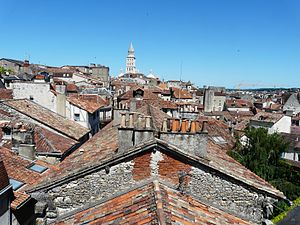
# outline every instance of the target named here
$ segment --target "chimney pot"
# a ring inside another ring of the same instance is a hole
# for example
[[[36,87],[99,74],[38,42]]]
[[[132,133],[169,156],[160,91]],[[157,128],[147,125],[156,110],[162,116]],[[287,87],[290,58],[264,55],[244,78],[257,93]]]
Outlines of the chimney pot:
[[[192,133],[196,133],[196,122],[195,121],[191,121],[191,128],[190,132]]]
[[[177,132],[179,129],[179,119],[173,119],[172,122],[172,132]]]
[[[150,129],[151,127],[151,116],[147,116],[145,117],[146,119],[146,123],[145,126],[146,124],[146,129]]]
[[[133,113],[129,113],[129,127],[132,128],[133,128],[134,125],[133,120]]]
[[[126,127],[126,114],[124,113],[120,113],[121,115],[121,125],[120,123],[121,127],[124,127],[122,128]]]
[[[181,131],[182,133],[186,133],[187,132],[186,127],[186,123],[187,121],[186,120],[182,120],[181,127]]]
[[[167,132],[168,130],[168,125],[167,127],[168,123],[168,119],[165,118],[163,122],[162,128],[162,132]]]
[[[208,121],[203,121],[202,128],[202,130],[200,131],[207,133],[208,132],[207,127],[207,125]]]

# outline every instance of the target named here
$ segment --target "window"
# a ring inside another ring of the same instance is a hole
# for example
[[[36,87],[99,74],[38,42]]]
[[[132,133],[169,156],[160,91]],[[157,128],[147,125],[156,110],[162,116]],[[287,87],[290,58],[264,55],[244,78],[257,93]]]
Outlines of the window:
[[[224,144],[228,142],[222,137],[220,136],[213,136],[212,139],[216,144]]]
[[[47,171],[47,167],[42,166],[40,165],[35,164],[31,165],[28,169],[32,170],[36,172],[41,173],[45,171],[46,169]]]
[[[24,183],[20,181],[10,178],[9,181],[12,186],[14,191],[15,191],[20,188],[20,187],[24,185]]]
[[[74,113],[74,121],[80,121],[80,114],[78,113]]]

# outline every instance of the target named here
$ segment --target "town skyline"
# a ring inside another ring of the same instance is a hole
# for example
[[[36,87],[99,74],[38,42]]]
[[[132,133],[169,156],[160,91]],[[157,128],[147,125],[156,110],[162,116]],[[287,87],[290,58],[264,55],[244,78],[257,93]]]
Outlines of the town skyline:
[[[241,84],[246,88],[273,87],[300,87],[300,83],[296,79],[300,71],[298,64],[300,57],[299,31],[295,28],[300,24],[299,9],[299,3],[295,1],[251,1],[245,2],[231,1],[224,3],[216,1],[210,3],[194,1],[185,4],[181,1],[160,3],[156,1],[145,3],[134,1],[124,3],[119,1],[100,3],[90,0],[88,10],[80,10],[88,3],[77,3],[52,1],[52,3],[42,3],[35,1],[24,3],[17,3],[13,1],[4,1],[3,5],[7,9],[0,17],[0,23],[7,35],[0,35],[1,44],[0,49],[1,57],[24,60],[28,59],[33,63],[57,66],[70,65],[87,65],[92,62],[110,67],[110,74],[114,76],[118,75],[121,69],[125,70],[125,59],[130,42],[134,45],[136,52],[136,64],[138,69],[146,75],[151,70],[162,79],[166,80],[175,79],[190,80],[200,87],[204,85],[226,86],[228,88],[233,88]],[[26,10],[27,15],[24,26],[14,29],[20,23],[20,15]]]

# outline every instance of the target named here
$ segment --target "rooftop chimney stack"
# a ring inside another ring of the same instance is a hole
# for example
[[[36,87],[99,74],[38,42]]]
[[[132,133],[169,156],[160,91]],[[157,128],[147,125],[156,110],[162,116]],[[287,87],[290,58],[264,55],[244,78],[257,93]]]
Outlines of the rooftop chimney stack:
[[[35,152],[34,133],[34,129],[28,125],[26,124],[20,123],[16,123],[12,130],[12,149],[17,152],[20,156],[33,160],[35,159]]]
[[[145,116],[141,114],[135,113],[129,112],[131,113],[121,113],[121,125],[118,129],[119,148],[118,151],[120,153],[124,153],[130,149],[131,148],[140,144],[154,139],[154,133],[152,127],[151,119],[153,119],[149,116]],[[126,122],[127,118],[129,118],[127,124]]]
[[[207,143],[208,135],[206,127],[207,120],[204,124],[203,128],[200,132],[200,125],[199,121],[191,121],[184,119],[181,122],[181,126],[179,119],[170,118],[169,121],[164,121],[163,124],[162,129],[160,133],[160,139],[170,143],[171,144],[184,151],[188,154],[203,158],[206,158],[207,152],[206,147],[207,149]],[[171,129],[166,128],[167,124],[171,124]]]

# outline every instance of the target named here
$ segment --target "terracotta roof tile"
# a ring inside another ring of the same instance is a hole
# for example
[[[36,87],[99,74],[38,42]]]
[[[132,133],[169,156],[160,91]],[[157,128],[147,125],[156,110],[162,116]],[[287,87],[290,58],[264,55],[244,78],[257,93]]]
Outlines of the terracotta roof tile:
[[[33,164],[33,161],[27,160],[23,158],[22,158],[15,153],[8,149],[3,147],[0,147],[0,158],[2,158],[9,178],[12,178],[16,180],[24,183],[25,184],[16,191],[14,191],[16,198],[12,203],[12,208],[16,208],[30,197],[29,195],[25,193],[25,190],[31,186],[31,185],[35,185],[39,183],[42,179],[44,175],[33,171],[27,168]],[[56,166],[53,166],[41,161],[35,161],[34,163],[45,167],[49,168],[49,170],[54,168]]]
[[[203,203],[188,195],[184,195],[174,189],[162,184],[157,181],[154,181],[149,183],[104,202],[96,204],[90,208],[86,208],[80,211],[61,219],[54,224],[69,224],[124,224],[207,224],[223,225],[246,224],[250,224],[250,223]]]
[[[12,89],[8,89],[0,88],[0,100],[9,99],[13,99],[13,91]]]
[[[107,106],[108,104],[104,99],[97,95],[87,94],[79,94],[81,95],[73,94],[75,95],[70,95],[67,99],[70,103],[90,113],[94,113],[97,110],[104,106]]]
[[[281,113],[274,113],[264,112],[262,111],[258,113],[251,119],[254,120],[258,120],[263,121],[276,123],[278,121],[285,115]]]
[[[24,99],[18,100],[12,100],[6,101],[2,103],[12,108],[25,115],[30,117],[35,120],[63,134],[76,140],[78,140],[87,134],[89,130],[75,122],[65,118],[31,101]]]
[[[174,88],[174,86],[171,90],[172,93],[174,98],[179,99],[191,99],[193,98],[191,93],[190,93],[186,90],[185,90],[178,88]]]
[[[169,118],[170,116],[165,113],[158,108],[153,106],[152,104],[145,104],[145,105],[138,109],[137,108],[137,112],[139,112],[145,115],[150,116],[152,117],[152,121],[155,129],[158,130],[160,130],[162,126],[163,122],[165,118]]]
[[[52,170],[49,176],[50,177],[54,178],[66,176],[70,173],[72,173],[82,169],[100,162],[105,159],[113,156],[118,147],[118,132],[117,127],[113,127],[112,122],[107,125],[86,142],[78,149],[76,150],[70,155],[63,160],[55,170]]]
[[[283,194],[267,182],[227,155],[227,151],[231,149],[234,145],[235,141],[228,129],[228,127],[224,122],[206,117],[200,117],[199,120],[208,120],[208,124],[207,128],[209,137],[207,152],[207,156],[210,161],[209,161],[208,165],[217,170],[251,186],[273,194],[282,198],[286,198]],[[110,124],[95,135],[79,149],[69,156],[59,165],[58,169],[49,174],[49,178],[52,178],[53,180],[60,179],[68,176],[91,166],[100,165],[103,161],[114,157],[118,146],[118,129]],[[217,144],[212,139],[213,136],[220,136],[227,142]]]
[[[227,108],[248,108],[253,107],[253,104],[249,101],[241,99],[227,99],[225,103]]]
[[[64,153],[69,150],[75,145],[78,143],[78,142],[70,138],[53,132],[39,126],[35,126],[34,131],[34,138],[37,152],[49,152],[47,153],[53,152],[60,153]]]

